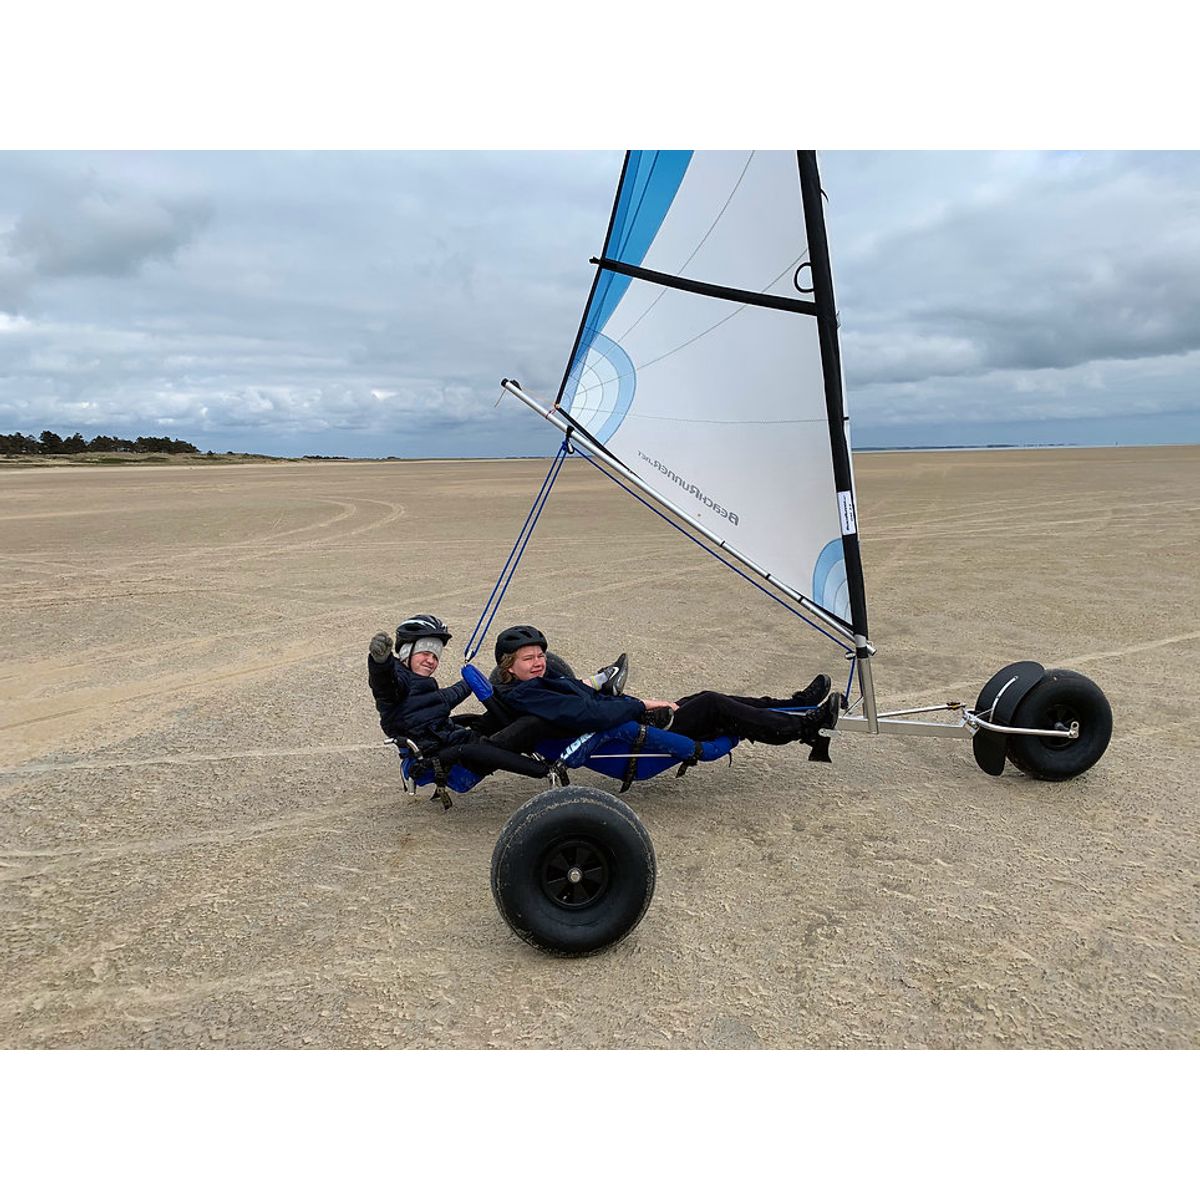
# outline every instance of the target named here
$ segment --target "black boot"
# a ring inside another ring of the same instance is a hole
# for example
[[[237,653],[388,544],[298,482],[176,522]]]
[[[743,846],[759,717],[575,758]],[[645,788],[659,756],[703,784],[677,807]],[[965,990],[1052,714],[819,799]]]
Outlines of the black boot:
[[[818,705],[828,696],[832,683],[831,676],[822,673],[817,675],[806,687],[793,693],[791,699],[793,704],[798,707],[809,707]]]
[[[802,718],[809,726],[801,736],[801,740],[810,745],[811,749],[808,761],[830,762],[829,745],[831,740],[820,733],[821,729],[835,729],[842,706],[842,695],[838,692],[831,692],[818,709]]]

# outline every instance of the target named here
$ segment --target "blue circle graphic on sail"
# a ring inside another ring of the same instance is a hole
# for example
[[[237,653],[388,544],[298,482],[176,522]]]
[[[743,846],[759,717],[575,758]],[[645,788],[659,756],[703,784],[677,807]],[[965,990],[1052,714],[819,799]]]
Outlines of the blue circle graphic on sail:
[[[578,388],[572,397],[570,409],[571,415],[588,429],[599,442],[606,443],[622,424],[632,404],[636,389],[636,368],[620,344],[598,331],[593,336]],[[589,374],[595,382],[586,379]]]
[[[829,541],[820,553],[814,566],[813,576],[812,599],[824,609],[845,620],[850,620],[849,590],[842,541],[840,537]]]

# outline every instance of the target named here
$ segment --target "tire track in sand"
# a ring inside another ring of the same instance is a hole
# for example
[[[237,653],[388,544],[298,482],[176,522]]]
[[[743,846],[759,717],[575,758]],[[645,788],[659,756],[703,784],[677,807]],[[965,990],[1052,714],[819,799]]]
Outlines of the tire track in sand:
[[[391,796],[374,801],[362,800],[353,803],[331,805],[302,813],[170,837],[138,839],[122,842],[45,850],[33,850],[10,847],[0,848],[0,865],[7,869],[0,872],[0,885],[17,882],[32,877],[43,877],[62,870],[73,870],[98,865],[132,855],[156,855],[201,846],[225,846],[272,837],[313,833],[343,834],[345,830],[329,827],[329,820],[360,813],[369,808],[394,807],[398,802]]]
[[[1133,654],[1147,652],[1173,645],[1200,639],[1200,630],[1186,634],[1078,656],[1058,662],[1055,666],[1071,669],[1098,661],[1123,657]],[[936,694],[944,694],[965,689],[973,689],[977,692],[985,680],[981,677],[971,680],[963,680],[934,685],[923,689],[887,694],[888,704],[916,702]]]
[[[132,759],[84,760],[68,763],[36,763],[14,768],[0,768],[0,778],[38,775],[77,771],[95,771],[165,765],[170,766],[199,764],[254,759],[312,757],[392,748],[392,742],[381,740],[377,742],[322,746],[307,745],[269,749],[262,748],[211,754],[197,753],[166,755]]]

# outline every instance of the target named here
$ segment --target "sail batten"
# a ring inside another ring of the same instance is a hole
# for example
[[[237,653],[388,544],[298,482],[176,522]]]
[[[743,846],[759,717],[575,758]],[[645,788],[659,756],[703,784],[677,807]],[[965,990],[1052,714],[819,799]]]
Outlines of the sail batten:
[[[828,616],[843,630],[866,637],[866,613],[834,300],[814,154],[635,151],[627,155],[597,272],[556,403],[559,412],[631,473],[768,580]]]
[[[762,292],[751,292],[679,276],[652,271],[608,258],[594,260],[604,270],[655,283],[661,286],[732,301],[745,305],[758,306],[814,315],[818,312],[816,304],[809,301],[795,300]]]

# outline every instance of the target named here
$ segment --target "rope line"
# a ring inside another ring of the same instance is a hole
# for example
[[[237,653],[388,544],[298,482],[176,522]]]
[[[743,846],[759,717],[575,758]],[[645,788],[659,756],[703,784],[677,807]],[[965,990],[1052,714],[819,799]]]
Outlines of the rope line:
[[[800,610],[771,592],[751,576],[732,563],[724,559],[712,548],[670,517],[656,508],[616,476],[610,473],[580,447],[576,447],[576,453],[634,498],[713,557],[720,563],[733,571],[771,599],[799,618],[847,652],[853,652],[853,646],[840,640],[812,620]]]
[[[498,611],[554,484],[570,449],[569,440],[565,438],[556,455],[496,582],[464,650],[464,658],[468,663],[477,654]]]

